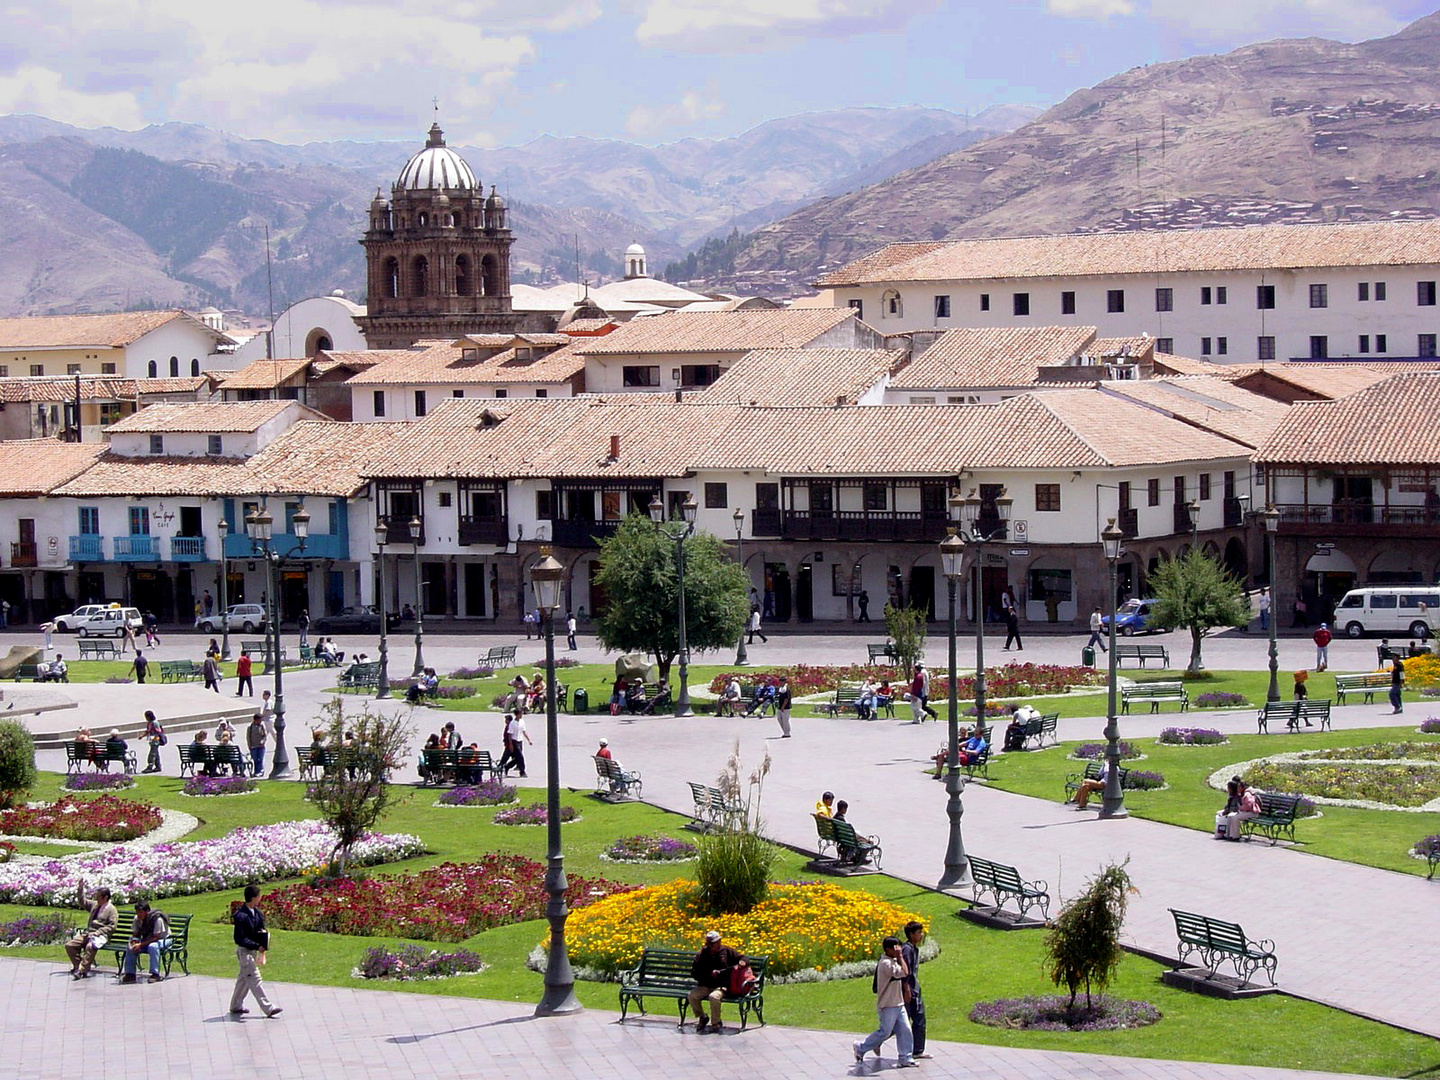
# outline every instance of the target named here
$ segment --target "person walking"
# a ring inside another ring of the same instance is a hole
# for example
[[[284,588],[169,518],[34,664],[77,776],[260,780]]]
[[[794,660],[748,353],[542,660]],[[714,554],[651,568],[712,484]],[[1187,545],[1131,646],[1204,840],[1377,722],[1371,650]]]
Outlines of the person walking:
[[[748,637],[747,644],[753,644],[755,636],[759,635],[763,642],[768,643],[768,639],[761,627],[762,616],[760,606],[752,605],[749,621],[747,625]]]
[[[162,643],[158,634],[158,620],[153,611],[147,609],[143,617],[144,630],[148,647],[152,649]]]
[[[47,621],[42,623],[40,628],[43,634],[44,650],[48,654],[53,648],[53,636],[56,627],[54,621]]]
[[[236,662],[237,688],[235,696],[241,696],[248,690],[250,696],[254,696],[252,673],[252,662],[248,654],[243,652]]]
[[[308,609],[303,609],[298,619],[299,639],[300,646],[308,646],[308,631],[310,623],[310,618],[308,614]]]
[[[862,622],[870,622],[872,621],[868,612],[869,600],[868,592],[862,588],[857,598],[858,610],[857,623]]]
[[[1020,631],[1018,607],[1013,603],[1005,609],[1005,617],[1007,629],[1007,638],[1002,651],[1009,651],[1013,640],[1018,651],[1023,651],[1023,642]]]
[[[261,714],[257,712],[253,715],[252,720],[246,731],[247,746],[251,755],[253,766],[253,776],[260,777],[263,772],[267,732],[264,720]]]
[[[863,1040],[854,1043],[852,1047],[856,1063],[862,1063],[866,1053],[873,1051],[878,1055],[882,1044],[893,1035],[896,1039],[898,1055],[897,1068],[919,1067],[913,1059],[913,1035],[907,1019],[905,1003],[907,994],[906,980],[909,970],[902,957],[900,940],[892,935],[883,940],[883,955],[878,961],[872,987],[876,994],[877,1028]]]
[[[1260,631],[1268,632],[1271,613],[1271,598],[1270,591],[1268,587],[1262,589],[1258,601]]]
[[[917,662],[911,684],[912,723],[920,724],[927,715],[932,719],[938,720],[938,713],[929,706],[931,678],[928,670],[922,662]]]
[[[1328,646],[1333,638],[1327,624],[1322,622],[1312,636],[1316,649],[1316,671],[1325,671],[1328,666]]]
[[[0,600],[0,629],[8,628],[11,608],[11,603],[7,600]]]
[[[793,693],[787,677],[782,676],[776,694],[775,702],[777,711],[777,718],[782,734],[781,738],[791,738],[791,711],[793,703]]]
[[[534,744],[528,733],[522,715],[517,712],[507,717],[505,735],[509,742],[508,750],[513,764],[519,771],[520,778],[527,778],[524,754],[524,743]]]
[[[207,654],[202,664],[202,669],[205,688],[213,690],[216,694],[220,693],[221,674],[218,661],[214,654]]]
[[[122,620],[121,635],[121,646],[120,651],[122,655],[127,651],[139,651],[135,636],[134,628],[130,626],[128,619]]]
[[[909,992],[905,999],[905,1008],[912,1032],[914,1059],[928,1059],[933,1056],[925,1051],[926,1039],[926,1014],[920,986],[918,982],[919,949],[925,938],[925,928],[919,921],[911,921],[904,926],[905,941],[901,947],[901,957],[908,970],[905,980],[905,989]]]
[[[145,685],[149,662],[145,657],[142,651],[137,648],[135,652],[135,656],[132,662],[132,668],[137,684]]]
[[[208,589],[203,591],[202,597],[203,613],[207,618],[213,614],[214,606],[214,598]]]
[[[566,629],[567,633],[567,646],[569,651],[577,651],[578,647],[576,642],[577,622],[575,615],[571,612],[567,611]]]
[[[168,740],[162,726],[152,710],[146,710],[144,715],[146,723],[144,737],[148,747],[147,765],[143,772],[148,773],[157,773],[161,771],[160,752],[160,747],[167,744]]]
[[[1399,714],[1403,712],[1402,690],[1405,677],[1405,671],[1403,662],[1399,655],[1391,655],[1391,662],[1392,666],[1390,673],[1391,683],[1389,693],[1389,699],[1392,706],[1392,714]]]
[[[1090,636],[1086,646],[1092,648],[1097,647],[1103,652],[1108,652],[1104,634],[1105,626],[1101,611],[1098,606],[1093,609],[1089,620]]]
[[[264,965],[269,946],[269,933],[265,928],[264,917],[258,906],[260,891],[257,885],[251,884],[244,888],[244,902],[233,917],[234,933],[239,971],[228,1010],[231,1015],[244,1015],[250,1011],[244,1007],[245,996],[252,995],[266,1018],[278,1016],[283,1010],[268,999],[259,968]]]

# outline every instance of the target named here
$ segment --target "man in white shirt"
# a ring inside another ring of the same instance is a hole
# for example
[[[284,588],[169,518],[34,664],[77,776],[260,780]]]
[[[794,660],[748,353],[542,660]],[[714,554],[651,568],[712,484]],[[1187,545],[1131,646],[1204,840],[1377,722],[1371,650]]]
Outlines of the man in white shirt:
[[[912,1058],[913,1036],[905,1011],[905,981],[910,972],[902,957],[900,938],[892,936],[885,938],[883,944],[884,955],[878,961],[874,983],[878,1021],[877,1029],[863,1040],[852,1044],[856,1062],[863,1062],[865,1053],[873,1051],[878,1055],[881,1046],[892,1034],[896,1037],[898,1054],[897,1068],[906,1068],[919,1066]]]
[[[508,745],[506,749],[512,763],[519,771],[519,775],[523,778],[527,777],[524,755],[524,742],[533,745],[533,740],[529,737],[523,718],[520,714],[516,713],[510,715],[506,725],[505,734]]]
[[[568,612],[566,625],[567,633],[567,646],[569,651],[577,651],[578,647],[576,641],[577,621],[573,612]]]
[[[1104,634],[1106,630],[1099,606],[1092,611],[1089,622],[1090,637],[1086,647],[1093,647],[1098,646],[1102,652],[1108,651]]]

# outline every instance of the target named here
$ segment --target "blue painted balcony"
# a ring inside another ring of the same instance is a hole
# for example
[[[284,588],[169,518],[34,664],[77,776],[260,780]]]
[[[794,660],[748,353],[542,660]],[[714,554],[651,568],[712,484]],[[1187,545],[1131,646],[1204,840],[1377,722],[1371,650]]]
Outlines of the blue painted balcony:
[[[170,539],[170,557],[173,562],[196,562],[206,560],[206,543],[204,537],[187,537],[177,536]]]
[[[112,537],[113,556],[116,561],[159,561],[159,547],[155,536],[147,534],[134,534],[130,535]]]
[[[283,556],[298,559],[330,559],[345,560],[349,558],[347,535],[319,534],[312,532],[307,538],[304,553],[296,551],[299,541],[295,534],[277,533],[272,535],[271,548]],[[256,550],[249,537],[242,534],[238,535],[228,535],[225,540],[225,556],[230,559],[252,559],[257,557]]]
[[[71,562],[96,562],[104,560],[103,543],[103,537],[98,534],[69,535],[69,557]]]

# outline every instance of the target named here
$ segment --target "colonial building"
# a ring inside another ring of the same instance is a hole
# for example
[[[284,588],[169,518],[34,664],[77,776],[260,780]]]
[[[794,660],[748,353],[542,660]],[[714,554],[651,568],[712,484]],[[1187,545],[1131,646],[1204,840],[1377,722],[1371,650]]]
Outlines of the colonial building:
[[[0,377],[76,375],[118,375],[134,379],[164,377],[195,377],[212,368],[230,368],[235,341],[210,322],[177,309],[103,314],[0,318]]]

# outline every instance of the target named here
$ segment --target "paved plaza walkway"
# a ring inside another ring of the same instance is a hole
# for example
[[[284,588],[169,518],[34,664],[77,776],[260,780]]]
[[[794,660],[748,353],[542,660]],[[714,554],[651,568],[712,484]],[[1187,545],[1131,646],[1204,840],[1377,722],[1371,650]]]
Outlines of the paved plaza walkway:
[[[11,1080],[231,1080],[357,1080],[473,1076],[496,1080],[710,1080],[727,1074],[793,1080],[894,1074],[894,1041],[886,1045],[883,1058],[855,1065],[847,1033],[769,1026],[704,1037],[660,1017],[618,1024],[618,1013],[593,1010],[565,1017],[533,1018],[533,1004],[273,983],[267,989],[285,1012],[275,1019],[227,1016],[231,981],[201,976],[176,977],[157,985],[118,986],[108,977],[73,983],[67,966],[0,958],[0,1012],[6,1037],[0,1072]],[[1337,1074],[1014,1049],[931,1041],[933,1057],[911,1075],[937,1080],[1076,1080],[1081,1077],[1141,1080],[1344,1080]]]

